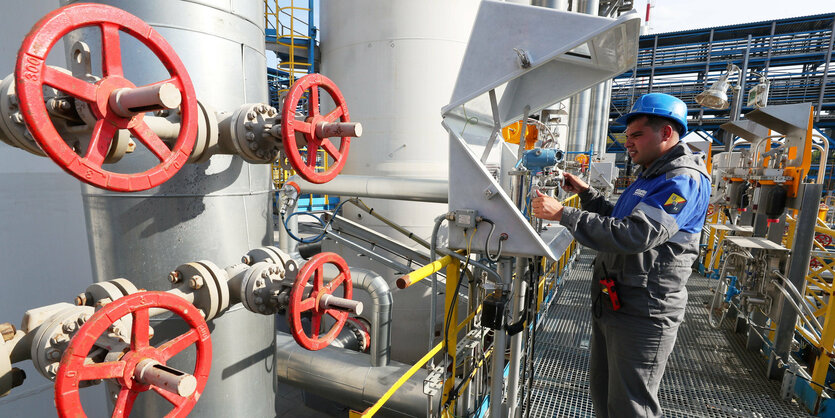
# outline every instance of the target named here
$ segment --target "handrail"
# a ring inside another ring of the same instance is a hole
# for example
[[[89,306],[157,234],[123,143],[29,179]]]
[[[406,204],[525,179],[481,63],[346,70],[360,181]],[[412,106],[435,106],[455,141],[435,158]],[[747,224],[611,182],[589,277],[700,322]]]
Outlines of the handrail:
[[[393,384],[376,403],[362,412],[352,410],[348,413],[350,418],[360,418],[371,417],[382,408],[382,407],[395,392],[411,377],[442,349],[444,343],[443,341],[439,343],[416,363]]]
[[[432,274],[437,272],[448,265],[452,260],[452,256],[448,255],[409,273],[397,279],[396,284],[399,289],[404,289],[416,283]]]

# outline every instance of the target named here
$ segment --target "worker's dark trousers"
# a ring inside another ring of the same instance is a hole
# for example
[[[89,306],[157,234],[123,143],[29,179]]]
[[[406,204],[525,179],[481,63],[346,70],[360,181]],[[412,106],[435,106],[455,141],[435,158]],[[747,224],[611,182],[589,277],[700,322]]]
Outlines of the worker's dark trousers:
[[[593,318],[590,348],[590,392],[597,417],[660,417],[662,412],[657,396],[660,382],[664,373],[667,361],[675,343],[677,333],[680,322],[653,318],[632,316],[604,309],[600,318]]]

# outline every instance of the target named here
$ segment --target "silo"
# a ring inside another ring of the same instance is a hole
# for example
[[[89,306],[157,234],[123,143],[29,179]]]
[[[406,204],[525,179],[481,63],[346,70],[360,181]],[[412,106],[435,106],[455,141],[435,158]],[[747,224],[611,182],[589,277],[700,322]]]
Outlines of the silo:
[[[447,180],[448,175],[448,134],[441,126],[440,109],[449,102],[479,3],[475,0],[446,1],[442,0],[417,1],[403,0],[382,1],[366,0],[349,1],[327,0],[321,3],[321,32],[322,72],[337,83],[349,104],[351,119],[363,122],[363,136],[352,142],[350,156],[342,174],[384,177],[435,179]],[[397,325],[392,332],[392,359],[407,362],[426,353],[427,319],[429,315],[428,289],[423,285],[395,293],[393,320]],[[448,210],[446,204],[405,202],[401,200],[362,199],[378,212],[424,238],[430,237],[434,217]],[[360,212],[352,211],[347,205],[345,210],[348,217],[391,237],[402,237],[397,232]],[[366,265],[382,274],[394,286],[394,276],[378,266]],[[360,263],[343,250],[342,254],[353,265]]]
[[[173,178],[158,187],[143,192],[117,193],[86,186],[82,190],[95,281],[102,281],[120,277],[128,278],[141,288],[165,290],[169,288],[167,274],[182,263],[206,259],[220,266],[235,264],[248,249],[272,244],[270,165],[250,165],[237,156],[215,155],[206,163],[185,165]],[[266,65],[264,42],[264,2],[260,0],[145,1],[112,0],[99,2],[117,7],[135,15],[156,29],[176,51],[189,73],[199,100],[218,111],[231,111],[246,103],[267,102]],[[242,416],[275,416],[272,369],[274,317],[253,314],[236,304],[220,318],[210,321],[213,349],[211,372],[205,391],[191,413],[195,416],[219,417]],[[170,77],[156,57],[135,39],[121,32],[120,41],[125,77],[138,86]],[[159,396],[148,395],[137,399],[133,412],[143,416],[163,416],[171,407]],[[137,152],[114,166],[114,171],[142,172],[155,158],[140,145]],[[65,38],[65,46],[80,38],[91,46],[94,69],[99,68],[100,44],[98,30],[75,31]],[[172,359],[171,366],[187,371],[192,370],[195,362],[193,348]],[[151,320],[157,335],[172,333],[173,323],[163,323],[155,317]]]

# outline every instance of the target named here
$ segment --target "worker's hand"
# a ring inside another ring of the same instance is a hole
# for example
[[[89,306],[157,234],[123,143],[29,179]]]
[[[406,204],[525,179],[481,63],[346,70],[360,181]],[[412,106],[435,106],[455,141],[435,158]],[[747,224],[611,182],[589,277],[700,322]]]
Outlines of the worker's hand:
[[[572,174],[567,172],[563,172],[564,179],[563,188],[566,191],[570,193],[580,193],[589,189],[589,185],[578,177]]]
[[[563,205],[558,200],[543,194],[538,190],[536,190],[536,197],[532,200],[531,205],[533,215],[541,219],[558,221],[561,219],[563,211]]]

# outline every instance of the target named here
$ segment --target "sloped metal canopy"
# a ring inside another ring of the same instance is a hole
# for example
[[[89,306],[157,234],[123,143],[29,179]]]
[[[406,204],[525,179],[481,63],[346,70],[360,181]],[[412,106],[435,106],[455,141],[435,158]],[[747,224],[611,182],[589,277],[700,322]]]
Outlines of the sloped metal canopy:
[[[503,126],[520,119],[526,106],[535,112],[634,67],[637,57],[640,18],[634,11],[613,19],[504,2],[483,1],[480,6],[450,103],[441,110],[444,115],[457,110],[463,115],[462,106],[493,89],[499,93],[499,112]],[[489,116],[489,103],[485,98],[479,104],[471,103],[466,106],[487,110]],[[528,58],[529,65],[526,69],[521,63],[520,54]]]
[[[450,103],[442,109],[443,125],[450,134],[449,210],[476,209],[480,215],[493,221],[496,226],[492,239],[486,243],[490,226],[480,225],[474,236],[466,235],[463,228],[450,222],[449,242],[450,248],[478,250],[488,247],[492,255],[498,250],[498,234],[505,233],[508,237],[502,247],[502,256],[545,256],[551,259],[559,257],[572,239],[565,228],[554,224],[540,235],[532,228],[508,194],[510,180],[508,174],[518,158],[518,146],[507,144],[500,140],[490,142],[498,127],[505,126],[634,67],[637,57],[640,19],[635,12],[612,19],[504,2],[482,1]],[[495,92],[496,102],[491,107],[490,90]]]

